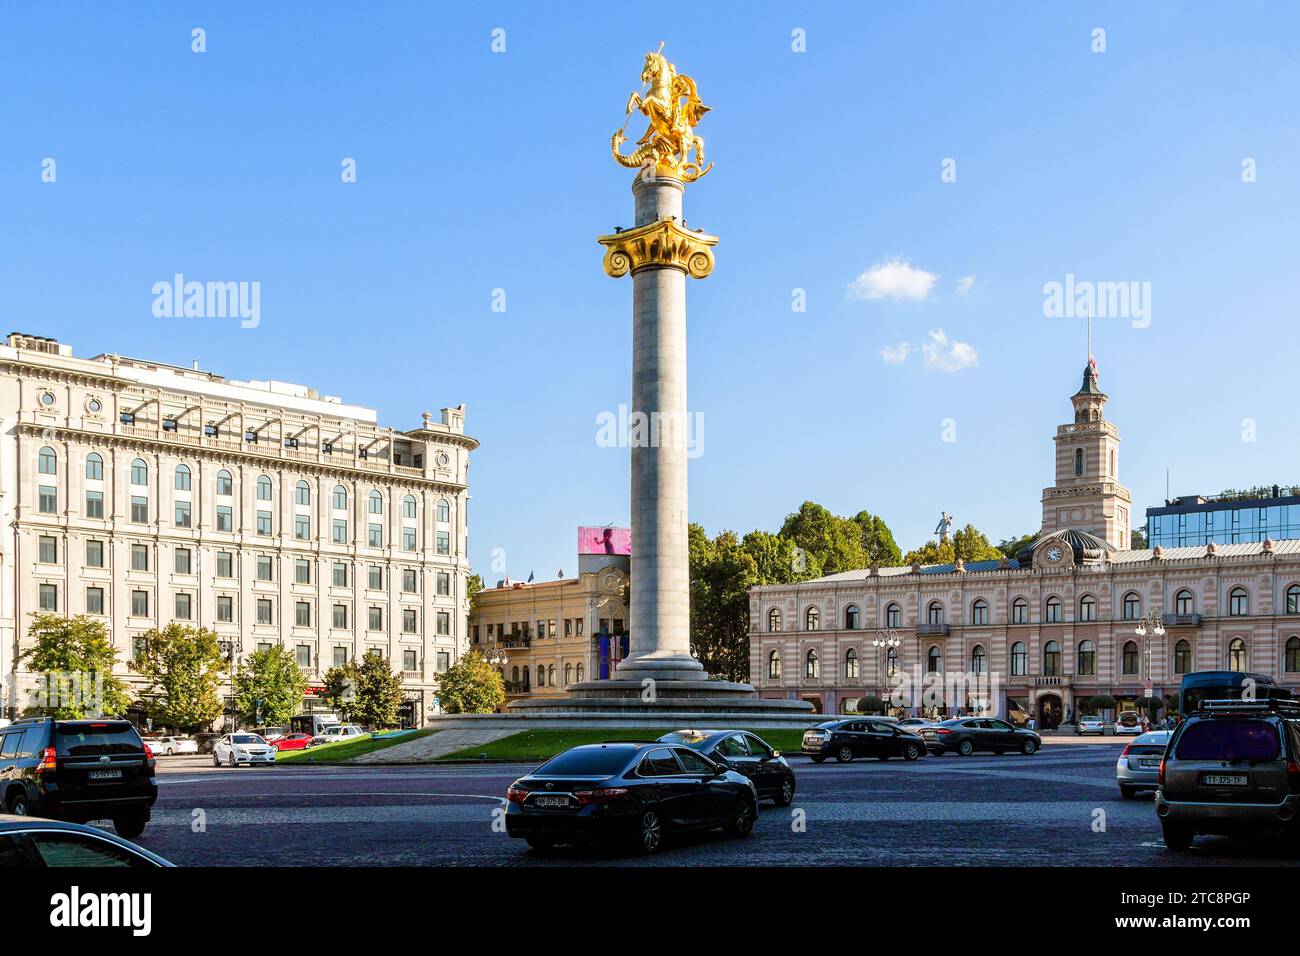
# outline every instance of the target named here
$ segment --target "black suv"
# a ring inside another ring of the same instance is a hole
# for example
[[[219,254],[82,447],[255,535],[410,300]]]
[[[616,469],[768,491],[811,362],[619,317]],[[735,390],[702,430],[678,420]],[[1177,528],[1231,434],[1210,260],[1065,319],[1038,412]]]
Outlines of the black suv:
[[[158,792],[155,777],[155,760],[132,724],[124,720],[100,719],[72,720],[36,718],[20,720],[0,730],[0,791],[5,809],[11,814],[43,816],[82,823],[95,819],[111,818],[118,835],[133,839],[143,832]]]
[[[1216,700],[1207,702],[1178,726],[1167,746],[1159,768],[1156,808],[1167,848],[1177,851],[1186,850],[1197,833],[1224,834],[1278,831],[1300,834],[1300,708],[1294,701],[1266,701]]]

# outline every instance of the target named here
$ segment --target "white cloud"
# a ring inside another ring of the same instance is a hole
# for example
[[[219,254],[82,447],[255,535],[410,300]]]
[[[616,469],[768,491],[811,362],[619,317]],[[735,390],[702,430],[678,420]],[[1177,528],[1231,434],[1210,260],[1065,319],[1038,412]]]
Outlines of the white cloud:
[[[859,299],[876,300],[887,298],[922,301],[927,298],[939,276],[913,266],[905,260],[895,258],[877,262],[850,283],[847,290],[850,297]]]
[[[968,275],[959,278],[956,286],[956,290],[959,295],[966,295],[975,284],[975,275]]]
[[[888,364],[902,364],[911,353],[915,351],[915,346],[907,342],[902,342],[895,346],[886,346],[880,350],[880,357]]]
[[[928,332],[929,340],[921,346],[925,367],[932,370],[948,372],[953,372],[978,365],[978,356],[975,348],[968,343],[959,341],[950,341],[943,330],[939,329]]]

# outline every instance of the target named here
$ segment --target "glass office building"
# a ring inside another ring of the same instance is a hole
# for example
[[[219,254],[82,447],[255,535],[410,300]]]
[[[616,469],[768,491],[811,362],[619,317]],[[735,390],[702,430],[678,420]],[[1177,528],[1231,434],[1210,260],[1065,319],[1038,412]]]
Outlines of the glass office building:
[[[1276,496],[1219,500],[1192,496],[1172,500],[1164,506],[1146,509],[1148,546],[1175,547],[1203,546],[1209,543],[1226,544],[1300,538],[1300,496]]]

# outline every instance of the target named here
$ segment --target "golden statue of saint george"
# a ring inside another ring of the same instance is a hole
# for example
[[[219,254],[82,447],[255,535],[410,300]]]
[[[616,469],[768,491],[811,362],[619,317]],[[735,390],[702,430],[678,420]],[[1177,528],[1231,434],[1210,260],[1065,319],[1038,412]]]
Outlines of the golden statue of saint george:
[[[654,167],[656,174],[692,183],[708,172],[713,164],[704,165],[704,140],[694,133],[694,128],[710,108],[702,103],[692,78],[679,72],[662,54],[663,42],[658,51],[647,53],[641,78],[648,88],[630,95],[626,108],[629,119],[635,108],[645,115],[649,122],[646,132],[637,142],[637,148],[630,154],[619,153],[627,123],[612,136],[611,149],[616,161],[627,168]]]

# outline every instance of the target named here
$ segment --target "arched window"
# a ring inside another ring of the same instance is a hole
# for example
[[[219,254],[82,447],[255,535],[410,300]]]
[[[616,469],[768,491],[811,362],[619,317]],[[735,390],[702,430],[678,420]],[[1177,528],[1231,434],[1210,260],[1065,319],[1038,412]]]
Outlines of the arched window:
[[[369,493],[368,500],[368,511],[372,514],[383,514],[383,501],[381,493],[377,490],[373,490]]]
[[[930,647],[927,653],[927,673],[938,673],[942,672],[942,655],[938,645]]]
[[[1189,641],[1184,639],[1176,642],[1174,653],[1174,674],[1185,674],[1189,672],[1191,668],[1191,649]]]
[[[1194,597],[1190,590],[1184,589],[1177,592],[1175,596],[1175,613],[1181,615],[1185,615],[1194,613]],[[1300,588],[1297,593],[1300,594]]]
[[[85,477],[90,480],[103,480],[103,458],[97,453],[92,452],[86,457],[85,472]]]
[[[311,505],[311,489],[309,483],[304,480],[299,480],[295,486],[295,502],[299,505]]]
[[[1047,642],[1043,650],[1043,675],[1048,676],[1060,676],[1061,670],[1061,651],[1060,644],[1055,640]]]
[[[437,502],[436,507],[436,518],[438,522],[448,523],[450,519],[450,507],[448,501],[440,498]]]
[[[857,606],[851,604],[845,608],[845,628],[850,630],[859,628],[859,612]]]
[[[1286,642],[1285,647],[1284,670],[1291,673],[1300,672],[1300,637],[1296,636],[1291,636]]]
[[[334,510],[341,511],[346,511],[348,507],[348,494],[346,489],[341,485],[336,485],[332,493],[332,506]]]
[[[819,678],[819,659],[815,649],[811,649],[807,652],[805,670],[805,677],[809,679],[815,679]]]
[[[137,458],[131,463],[130,480],[131,485],[146,486],[148,483],[148,465],[141,459]]]
[[[1077,663],[1076,670],[1078,676],[1091,676],[1096,674],[1096,654],[1094,642],[1090,640],[1083,640],[1077,646]]]
[[[547,675],[549,684],[551,686],[556,686],[556,665],[552,664],[548,666],[548,671]]]
[[[1096,602],[1092,595],[1085,595],[1080,599],[1079,606],[1079,615],[1078,620],[1081,622],[1093,622],[1096,618]]]
[[[941,602],[934,601],[929,604],[927,611],[927,615],[928,623],[937,625],[944,623],[944,608]]]
[[[565,667],[564,675],[565,687],[572,683],[572,671],[573,667],[572,663],[566,663]]]
[[[1240,638],[1235,638],[1230,642],[1227,654],[1227,669],[1235,671],[1245,671],[1247,664],[1246,645],[1244,640]]]
[[[844,678],[850,680],[857,680],[859,673],[859,661],[857,651],[853,648],[848,648],[845,654],[844,669]]]
[[[891,603],[886,610],[886,627],[891,628],[896,628],[901,627],[901,609],[899,605],[895,603]]]
[[[175,490],[189,491],[191,488],[191,472],[187,465],[181,464],[176,467],[174,474],[174,486]]]
[[[263,475],[258,477],[256,484],[256,496],[258,500],[267,501],[272,500],[272,482],[269,476]]]
[[[406,495],[403,501],[403,514],[405,518],[417,518],[417,501],[415,497],[411,495]]]
[[[1027,649],[1024,642],[1016,641],[1011,648],[1011,674],[1014,676],[1023,676],[1027,674]]]
[[[971,653],[971,672],[975,674],[983,674],[987,672],[987,655],[983,645],[975,645]]]
[[[776,649],[769,651],[767,666],[767,675],[770,680],[779,680],[781,677],[781,658],[779,653]]]
[[[1052,596],[1047,599],[1045,607],[1045,623],[1061,623],[1061,603],[1058,597]]]
[[[546,674],[545,667],[540,664],[536,666],[536,686],[540,688],[546,686]]]
[[[819,622],[819,610],[815,606],[811,606],[806,610],[805,621],[805,630],[810,631],[814,631],[818,630]]]
[[[974,625],[985,625],[989,624],[988,605],[983,599],[978,599],[973,602],[972,606],[971,623]]]
[[[1294,584],[1286,589],[1286,614],[1300,614],[1300,584]]]
[[[57,475],[57,456],[54,450],[50,447],[46,446],[41,448],[38,454],[38,470],[40,474],[53,475]]]
[[[531,669],[525,665],[522,670],[522,690],[526,692],[530,690],[531,686]]]
[[[1122,615],[1124,620],[1137,620],[1142,615],[1140,596],[1135,592],[1129,592],[1124,595],[1122,602]]]
[[[782,618],[781,611],[777,608],[773,608],[769,610],[768,621],[768,630],[771,632],[777,632],[781,631]]]
[[[520,670],[517,664],[512,669],[512,674],[511,679],[513,683],[518,684],[520,677]]]
[[[897,675],[899,667],[899,656],[897,648],[891,648],[887,651],[886,658],[886,677],[891,680]]]
[[[1074,455],[1074,472],[1075,476],[1082,476],[1084,473],[1084,452],[1082,448],[1076,448]]]
[[[1028,606],[1027,601],[1023,598],[1016,598],[1012,606],[1012,624],[1023,624],[1028,623]]]
[[[1247,591],[1244,588],[1238,587],[1232,589],[1229,596],[1229,616],[1247,616],[1249,613],[1249,600]]]
[[[1123,675],[1137,675],[1139,668],[1139,652],[1137,643],[1133,641],[1128,641],[1123,645],[1121,666]]]
[[[584,680],[585,668],[583,663],[579,663],[576,668],[576,683],[582,683]]]
[[[215,493],[219,496],[231,496],[233,493],[233,480],[230,472],[224,469],[217,472],[215,487]]]

